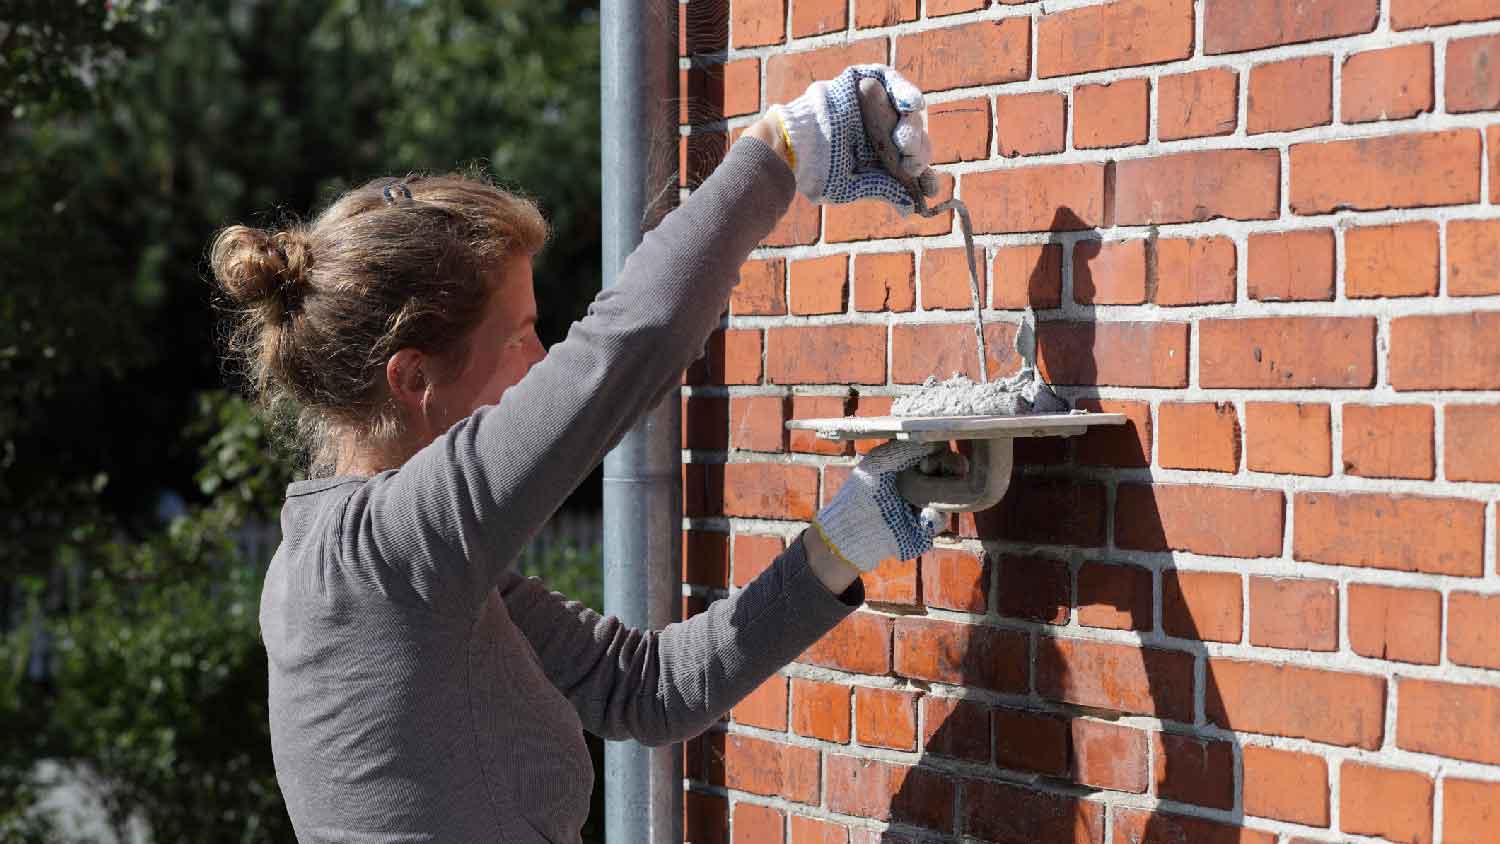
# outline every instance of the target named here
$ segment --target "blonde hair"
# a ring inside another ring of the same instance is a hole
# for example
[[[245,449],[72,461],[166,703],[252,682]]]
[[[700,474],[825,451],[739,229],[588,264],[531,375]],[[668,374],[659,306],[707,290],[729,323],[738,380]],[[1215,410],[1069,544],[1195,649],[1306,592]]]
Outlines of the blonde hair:
[[[486,273],[510,256],[537,254],[548,238],[548,226],[535,204],[476,176],[454,175],[374,180],[343,195],[309,223],[294,223],[280,232],[238,225],[219,231],[211,246],[211,271],[230,304],[229,330],[225,337],[227,354],[241,365],[254,393],[273,416],[295,408],[295,445],[309,458],[311,475],[331,474],[337,457],[337,435],[345,431],[378,448],[388,448],[404,434],[403,420],[390,395],[385,374],[386,361],[399,349],[411,347],[449,362],[462,362],[468,351],[465,339],[481,318],[490,291]]]

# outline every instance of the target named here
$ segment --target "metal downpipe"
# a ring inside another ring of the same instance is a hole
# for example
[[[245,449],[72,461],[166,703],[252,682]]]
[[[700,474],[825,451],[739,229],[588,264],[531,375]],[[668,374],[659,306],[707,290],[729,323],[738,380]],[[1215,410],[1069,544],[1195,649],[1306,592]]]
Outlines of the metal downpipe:
[[[604,0],[601,4],[602,255],[604,287],[613,286],[625,260],[676,197],[678,46],[678,0]],[[603,518],[604,610],[632,627],[658,629],[676,620],[680,607],[680,403],[675,390],[608,454],[603,465]],[[605,743],[605,832],[609,844],[677,844],[683,840],[681,749],[675,745],[652,749],[631,741]]]

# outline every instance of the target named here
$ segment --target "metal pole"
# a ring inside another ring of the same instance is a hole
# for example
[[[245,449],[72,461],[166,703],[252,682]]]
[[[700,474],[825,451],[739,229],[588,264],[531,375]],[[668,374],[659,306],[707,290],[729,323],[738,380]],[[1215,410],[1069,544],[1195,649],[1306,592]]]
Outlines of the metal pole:
[[[678,0],[603,0],[601,7],[601,82],[603,262],[604,287],[613,285],[625,260],[662,213],[664,200],[675,199]],[[603,516],[604,610],[632,627],[658,629],[675,620],[680,609],[680,404],[675,390],[608,454],[603,465]],[[653,749],[630,741],[605,743],[605,831],[609,844],[677,844],[682,841],[681,749],[675,745]]]

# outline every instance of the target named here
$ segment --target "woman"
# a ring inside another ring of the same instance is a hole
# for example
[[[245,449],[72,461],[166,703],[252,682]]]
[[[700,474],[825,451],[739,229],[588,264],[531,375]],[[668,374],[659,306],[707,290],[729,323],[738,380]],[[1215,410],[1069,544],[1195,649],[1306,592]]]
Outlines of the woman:
[[[909,208],[910,197],[875,161],[855,102],[858,79],[876,77],[889,92],[906,178],[922,175],[930,159],[917,89],[886,67],[860,65],[754,123],[698,191],[649,235],[565,339],[545,354],[536,336],[531,257],[545,242],[546,226],[532,204],[489,185],[455,177],[376,181],[345,195],[309,224],[274,234],[237,225],[220,233],[212,249],[213,272],[242,315],[234,340],[264,401],[296,400],[315,478],[290,485],[282,514],[283,540],[266,575],[259,618],[270,665],[270,720],[277,777],[299,839],[305,842],[576,842],[588,809],[593,774],[581,731],[658,745],[696,735],[863,602],[858,574],[888,557],[913,558],[931,545],[932,529],[894,491],[894,473],[917,462],[927,448],[903,444],[870,454],[810,528],[755,582],[691,620],[656,631],[631,630],[509,570],[518,552],[627,429],[670,391],[716,327],[743,260],[785,211],[795,186],[819,202],[881,196]]]

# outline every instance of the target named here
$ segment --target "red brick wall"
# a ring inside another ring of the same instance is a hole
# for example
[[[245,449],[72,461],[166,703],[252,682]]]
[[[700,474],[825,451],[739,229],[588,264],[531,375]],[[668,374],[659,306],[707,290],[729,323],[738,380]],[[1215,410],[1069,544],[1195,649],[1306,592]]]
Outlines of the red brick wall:
[[[855,61],[889,61],[926,90],[944,190],[957,190],[973,211],[986,269],[993,373],[1015,371],[1010,342],[1028,304],[1035,307],[1043,371],[1078,407],[1127,413],[1130,427],[1022,446],[1016,480],[1001,506],[955,522],[920,562],[887,565],[866,579],[869,604],[734,710],[725,724],[687,746],[689,838],[702,842],[996,841],[1006,844],[1193,842],[1497,842],[1500,828],[1500,584],[1495,500],[1500,499],[1500,5],[1494,0],[748,0],[687,0],[684,10],[684,186],[710,171],[728,139],[764,108]],[[838,486],[862,451],[786,433],[786,418],[886,412],[890,398],[928,375],[975,369],[958,232],[951,217],[903,220],[876,204],[818,208],[800,200],[749,263],[709,357],[685,378],[686,611],[754,578]]]

